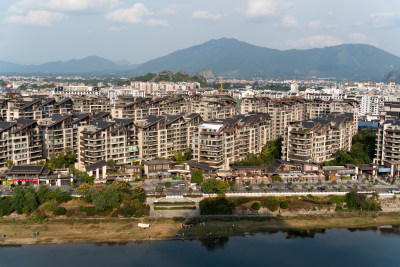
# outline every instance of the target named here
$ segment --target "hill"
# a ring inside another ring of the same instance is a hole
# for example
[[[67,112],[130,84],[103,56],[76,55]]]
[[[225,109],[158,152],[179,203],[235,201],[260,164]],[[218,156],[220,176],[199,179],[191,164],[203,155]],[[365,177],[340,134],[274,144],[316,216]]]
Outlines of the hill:
[[[305,50],[298,50],[294,49],[285,51],[256,46],[234,39],[224,39],[212,40],[205,43],[174,52],[165,56],[151,60],[142,64],[135,69],[135,73],[142,74],[150,72],[156,72],[167,69],[174,72],[183,71],[194,73],[210,68],[216,75],[241,78],[265,77],[274,78],[308,78],[312,77],[333,78],[340,80],[383,80],[386,74],[395,67],[400,65],[400,58],[373,46],[364,44],[346,44],[323,48],[317,48]]]
[[[134,77],[128,80],[123,82],[125,84],[130,84],[131,81],[152,82],[199,82],[202,87],[207,85],[207,83],[206,79],[202,76],[197,74],[193,75],[191,75],[181,71],[181,72],[174,73],[169,71],[162,71],[158,73],[149,73],[145,75],[139,76]]]
[[[387,82],[393,82],[400,83],[400,67],[397,68],[388,73],[385,77],[384,81]]]
[[[137,65],[120,65],[113,62],[109,60],[96,56],[90,56],[80,59],[75,59],[63,62],[61,61],[53,62],[49,62],[44,64],[38,65],[18,65],[11,63],[5,64],[0,61],[0,73],[27,73],[50,74],[77,74],[115,72],[130,70],[134,69]]]

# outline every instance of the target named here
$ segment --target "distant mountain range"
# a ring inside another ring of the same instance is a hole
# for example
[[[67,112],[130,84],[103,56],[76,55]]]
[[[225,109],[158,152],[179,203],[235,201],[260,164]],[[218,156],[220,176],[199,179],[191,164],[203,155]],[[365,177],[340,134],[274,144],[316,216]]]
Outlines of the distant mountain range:
[[[145,63],[138,65],[117,64],[113,62],[99,57],[93,56],[78,60],[72,60],[65,62],[52,62],[40,65],[23,66],[7,62],[0,61],[0,73],[41,73],[45,74],[56,73],[62,74],[75,73],[122,73],[126,75],[143,75],[150,72],[156,72],[167,70],[174,72],[184,71],[188,73],[196,73],[206,70],[211,70],[215,75],[220,76],[242,78],[315,78],[330,78],[340,80],[371,80],[382,81],[393,70],[400,66],[400,57],[394,55],[370,45],[362,44],[346,44],[322,48],[317,48],[305,50],[298,50],[294,49],[285,51],[256,46],[234,39],[223,38],[216,40],[211,40],[205,43],[174,52],[165,56],[151,60]]]
[[[75,59],[63,62],[59,61],[57,62],[51,62],[39,65],[20,65],[4,61],[0,61],[0,73],[9,73],[50,74],[72,74],[107,73],[111,73],[127,71],[135,69],[138,65],[124,63],[118,64],[106,59],[96,56],[90,56],[82,59]]]

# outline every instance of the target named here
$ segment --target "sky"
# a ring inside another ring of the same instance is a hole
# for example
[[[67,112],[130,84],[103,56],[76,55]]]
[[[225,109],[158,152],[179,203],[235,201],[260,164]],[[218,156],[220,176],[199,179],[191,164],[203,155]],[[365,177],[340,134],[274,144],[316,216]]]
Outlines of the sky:
[[[283,50],[290,49],[304,49],[329,46],[345,43],[363,43],[370,44],[394,54],[400,57],[400,0],[337,0],[333,1],[319,0],[166,0],[144,0],[140,1],[124,0],[0,0],[0,60],[23,64],[40,64],[51,61],[63,61],[95,55],[114,61],[126,61],[137,64],[159,57],[180,49],[203,43],[211,39],[228,38],[235,38],[255,45]]]

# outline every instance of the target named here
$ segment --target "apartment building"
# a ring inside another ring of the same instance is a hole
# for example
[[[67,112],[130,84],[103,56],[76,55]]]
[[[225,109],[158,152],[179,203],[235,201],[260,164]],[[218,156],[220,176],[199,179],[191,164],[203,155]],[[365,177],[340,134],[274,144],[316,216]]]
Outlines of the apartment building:
[[[206,121],[216,119],[224,119],[229,118],[237,114],[236,100],[228,95],[194,95],[187,98],[188,108],[187,112],[192,113],[197,113]]]
[[[132,88],[121,88],[117,87],[115,88],[109,88],[107,91],[107,96],[109,100],[111,105],[112,105],[118,101],[121,97],[126,96],[134,98],[144,98],[145,96],[145,91],[143,90]]]
[[[70,98],[61,98],[31,97],[18,97],[20,98],[9,99],[5,99],[0,102],[0,116],[6,121],[12,121],[19,118],[36,120],[44,118],[52,114],[62,114],[71,112],[73,103]]]
[[[399,174],[400,158],[400,121],[398,118],[393,120],[388,120],[381,124],[378,131],[377,135],[376,150],[376,155],[374,160],[374,164],[381,166],[385,168],[390,168],[390,172],[392,176]]]
[[[73,86],[75,85],[70,85],[68,86],[59,86],[55,88],[54,89],[52,93],[55,95],[59,94],[68,96],[77,95],[85,96],[86,95],[99,96],[100,94],[100,88],[96,86],[87,86],[81,85]]]
[[[42,158],[42,147],[38,124],[36,120],[17,119],[10,122],[0,122],[0,167],[4,167],[5,162],[8,160],[12,161],[15,165],[38,163]]]
[[[400,118],[400,102],[395,102],[391,101],[389,102],[385,102],[382,109],[380,113],[380,121],[383,122],[387,121],[388,120],[398,120],[396,119]]]
[[[115,119],[108,121],[95,121],[78,128],[78,156],[77,169],[84,171],[86,166],[102,161],[108,161],[112,159],[117,164],[129,164],[140,159],[137,157],[139,156],[137,128],[132,120],[120,119]]]
[[[127,118],[136,120],[140,120],[149,116],[159,116],[167,114],[178,114],[187,113],[187,100],[180,96],[174,97],[150,98],[123,98],[115,104],[111,111],[114,118]]]
[[[71,97],[73,104],[73,111],[77,113],[92,113],[96,112],[101,111],[111,112],[111,107],[109,99],[105,97],[100,97],[91,95],[87,95],[85,96],[73,96]]]
[[[338,149],[350,150],[353,135],[357,133],[357,125],[355,121],[356,114],[349,113],[343,114],[332,113],[318,119],[305,120],[297,122],[293,122],[289,124],[285,133],[282,146],[282,159],[289,161],[316,162],[317,163],[334,159],[334,154]]]
[[[89,114],[54,114],[49,117],[38,121],[40,128],[40,134],[42,139],[43,149],[43,157],[47,158],[53,155],[57,156],[66,149],[68,148],[77,153],[78,145],[78,130],[79,126],[87,125],[90,120]]]
[[[139,153],[140,160],[151,160],[157,158],[164,158],[166,159],[172,157],[178,151],[184,151],[186,149],[191,147],[191,142],[199,124],[203,121],[199,114],[188,114],[184,115],[180,114],[178,115],[149,116],[143,119],[135,121],[135,123],[138,128],[137,132],[138,134],[138,140],[140,148]]]
[[[236,113],[236,102],[232,97],[224,95],[220,96],[196,95],[190,96],[175,95],[171,96],[167,96],[159,98],[141,98],[131,99],[131,102],[126,102],[130,100],[125,98],[118,101],[112,109],[112,116],[115,118],[128,118],[138,120],[145,118],[148,116],[159,116],[167,114],[198,113],[205,120],[211,120],[217,118],[228,118],[234,116]]]
[[[210,121],[201,123],[193,139],[192,147],[193,151],[193,160],[203,163],[216,168],[221,168],[228,169],[230,164],[234,162],[245,158],[248,153],[260,153],[263,147],[269,139],[270,133],[269,114],[265,114],[244,115],[240,115],[227,119],[217,119]]]

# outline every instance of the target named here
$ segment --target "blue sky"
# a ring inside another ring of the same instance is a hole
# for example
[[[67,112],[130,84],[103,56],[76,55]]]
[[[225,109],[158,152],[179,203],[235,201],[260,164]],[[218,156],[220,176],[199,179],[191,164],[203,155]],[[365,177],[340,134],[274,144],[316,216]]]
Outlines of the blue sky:
[[[177,50],[222,37],[235,38],[256,45],[284,50],[293,48],[302,49],[335,45],[343,43],[368,43],[400,56],[400,0],[337,0],[333,1],[315,0],[174,0],[167,1],[157,0],[138,1],[122,0],[0,0],[0,59],[23,64],[37,64],[51,61],[66,60],[96,55],[112,60],[126,60],[132,63],[141,63]]]

